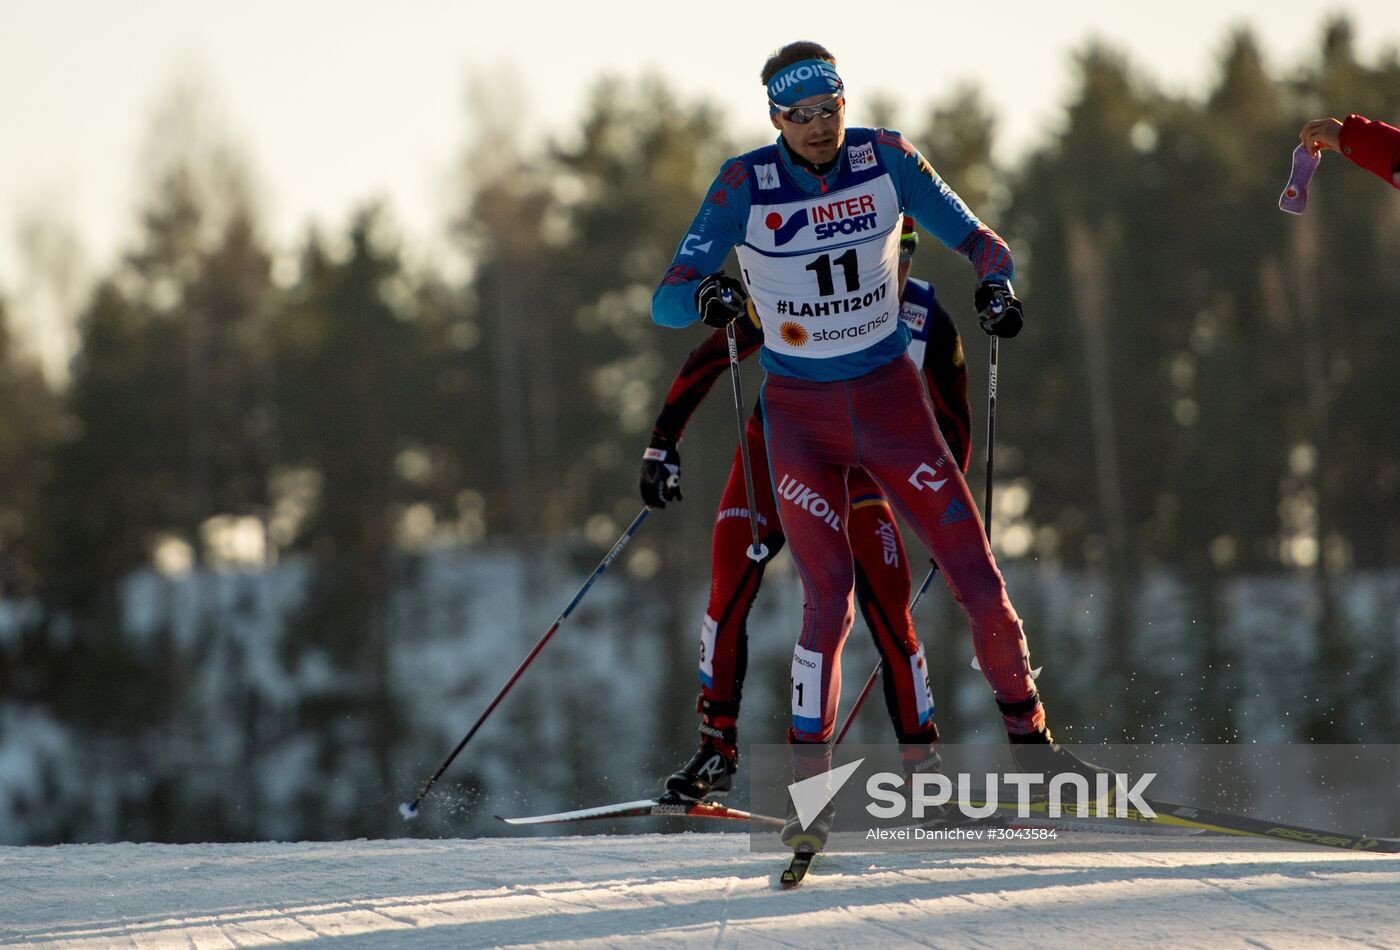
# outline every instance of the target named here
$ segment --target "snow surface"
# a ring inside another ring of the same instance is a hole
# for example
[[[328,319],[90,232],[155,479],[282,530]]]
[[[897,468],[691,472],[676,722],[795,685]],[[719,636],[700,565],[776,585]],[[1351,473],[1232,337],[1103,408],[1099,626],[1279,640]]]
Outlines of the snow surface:
[[[335,947],[754,947],[823,948],[839,946],[1035,947],[1400,947],[1400,858],[1280,845],[1245,850],[1234,839],[1140,839],[1125,843],[1122,836],[1077,835],[1054,846],[1022,850],[837,854],[820,857],[803,888],[780,890],[781,855],[751,852],[746,834],[663,835],[183,845],[127,844],[0,848],[0,945],[40,948],[227,947],[332,941]]]

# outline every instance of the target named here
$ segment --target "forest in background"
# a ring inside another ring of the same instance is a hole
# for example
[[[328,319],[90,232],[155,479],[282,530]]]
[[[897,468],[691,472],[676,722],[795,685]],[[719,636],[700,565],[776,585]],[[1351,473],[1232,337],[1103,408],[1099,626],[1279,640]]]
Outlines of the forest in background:
[[[477,685],[459,711],[473,716],[641,506],[636,487],[641,452],[672,375],[702,334],[653,326],[649,298],[722,159],[763,143],[736,139],[713,102],[679,100],[659,79],[600,79],[579,124],[548,143],[523,145],[489,109],[463,117],[472,134],[447,203],[465,273],[404,261],[388,207],[365,205],[339,230],[311,230],[295,249],[269,246],[256,215],[255,178],[235,143],[200,137],[197,98],[173,94],[149,131],[148,185],[128,247],[75,306],[76,352],[65,380],[48,379],[9,332],[0,332],[0,709],[0,754],[28,740],[21,711],[37,711],[70,738],[73,754],[122,742],[131,754],[103,767],[140,771],[161,755],[160,735],[188,715],[210,638],[129,634],[132,580],[300,572],[301,595],[286,599],[273,659],[285,671],[322,670],[278,714],[281,731],[311,738],[315,762],[364,761],[353,795],[376,802],[405,785],[401,746],[413,717],[394,658],[411,647],[393,604],[443,551],[573,567],[533,591],[549,615],[459,676]],[[1247,662],[1226,634],[1232,585],[1247,578],[1291,578],[1309,592],[1293,620],[1308,638],[1307,694],[1274,697],[1294,739],[1324,742],[1385,741],[1398,725],[1396,642],[1354,622],[1342,598],[1347,584],[1400,566],[1400,449],[1391,414],[1400,392],[1400,200],[1381,181],[1328,154],[1300,219],[1276,209],[1298,128],[1307,118],[1356,112],[1392,122],[1400,115],[1400,58],[1359,62],[1345,19],[1326,24],[1309,63],[1271,70],[1247,30],[1228,36],[1206,94],[1184,98],[1156,88],[1113,48],[1090,44],[1074,55],[1074,94],[1042,144],[1008,168],[993,162],[997,120],[973,85],[921,108],[887,99],[850,105],[848,124],[899,127],[1016,254],[1027,329],[1001,348],[994,547],[1003,563],[1100,584],[1101,640],[1090,656],[1092,696],[1061,688],[1056,719],[1092,724],[1091,740],[1138,738],[1142,723],[1162,719],[1167,669],[1130,663],[1154,647],[1142,591],[1166,576],[1189,623],[1195,741],[1241,738],[1232,665]],[[733,412],[720,393],[698,413],[682,445],[687,501],[654,516],[604,583],[621,585],[649,629],[607,634],[664,638],[646,669],[620,662],[611,691],[644,680],[657,735],[679,754],[692,742],[696,593],[707,585],[709,529],[734,445]],[[926,239],[914,265],[960,322],[971,374],[975,443],[970,483],[980,487],[987,344],[972,315],[973,276],[965,261]],[[267,833],[251,815],[207,817],[175,777],[160,793],[132,792],[115,822],[139,837],[187,839],[203,826],[233,838]],[[350,823],[289,828],[287,835],[386,834],[389,826]],[[48,841],[97,827],[77,817],[44,825]],[[791,645],[798,617],[764,635]],[[1057,671],[1051,662],[1041,685],[1055,697]]]

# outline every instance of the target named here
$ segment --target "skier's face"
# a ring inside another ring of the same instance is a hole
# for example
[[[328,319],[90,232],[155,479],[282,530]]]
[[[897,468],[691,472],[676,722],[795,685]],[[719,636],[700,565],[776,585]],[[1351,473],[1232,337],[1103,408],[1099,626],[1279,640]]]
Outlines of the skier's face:
[[[771,113],[770,119],[794,152],[807,161],[816,165],[822,165],[835,159],[844,140],[844,98],[840,98],[828,117],[815,117],[804,123],[800,123],[789,120],[784,112]],[[796,107],[813,106],[824,103],[832,98],[828,93],[810,97],[799,101]]]

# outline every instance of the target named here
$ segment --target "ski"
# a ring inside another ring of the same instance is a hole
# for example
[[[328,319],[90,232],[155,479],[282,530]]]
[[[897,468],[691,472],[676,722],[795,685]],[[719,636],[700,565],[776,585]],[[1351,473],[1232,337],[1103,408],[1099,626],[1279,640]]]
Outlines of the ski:
[[[499,820],[512,825],[550,824],[599,819],[635,817],[687,817],[756,822],[781,827],[784,820],[729,807],[714,801],[691,802],[653,798],[593,807],[551,814],[510,818],[496,815]]]
[[[1338,832],[1321,830],[1147,798],[1142,799],[1155,814],[1153,818],[1131,807],[1127,808],[1124,815],[1117,815],[1110,793],[1106,815],[1096,815],[1090,807],[1080,808],[1077,802],[1066,802],[1062,812],[1064,818],[1178,828],[1207,832],[1378,853],[1400,853],[1400,838],[1361,836]],[[1054,819],[1049,817],[1046,802],[1032,802],[1029,807],[1030,817]],[[1016,811],[1017,803],[1003,802],[998,806],[1004,811]]]
[[[783,871],[780,879],[782,887],[786,889],[794,888],[802,883],[817,852],[805,851],[794,852],[787,868]]]
[[[1197,829],[1232,835],[1311,844],[1342,849],[1383,853],[1400,853],[1400,838],[1374,837],[1313,829],[1281,822],[1275,822],[1239,815],[1149,799],[1144,799],[1158,817],[1148,820],[1154,824]],[[1130,808],[1129,818],[1135,818]],[[1135,816],[1140,820],[1146,816]]]

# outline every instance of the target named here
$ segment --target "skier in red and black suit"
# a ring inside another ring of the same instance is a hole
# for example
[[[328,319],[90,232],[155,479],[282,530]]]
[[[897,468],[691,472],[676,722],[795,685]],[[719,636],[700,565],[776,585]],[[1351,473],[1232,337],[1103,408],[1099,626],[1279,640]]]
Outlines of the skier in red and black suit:
[[[1305,124],[1300,132],[1300,139],[1314,157],[1325,147],[1337,151],[1362,168],[1374,173],[1395,187],[1400,189],[1400,129],[1353,113],[1344,122],[1331,117],[1315,119]]]
[[[760,408],[756,408],[747,426],[761,539],[770,553],[762,563],[750,560],[746,553],[751,541],[741,453],[737,449],[717,514],[712,544],[712,583],[708,608],[702,624],[699,669],[700,748],[689,762],[667,780],[667,792],[689,800],[727,792],[737,766],[737,721],[747,657],[746,622],[767,565],[785,542],[773,497]],[[927,681],[927,669],[908,609],[912,582],[905,552],[885,495],[861,468],[851,470],[849,528],[855,569],[856,599],[882,657],[886,703],[900,742],[928,742],[934,709]],[[965,473],[970,459],[970,412],[963,352],[956,326],[927,282],[907,277],[918,239],[913,220],[905,217],[900,240],[898,283],[902,289],[900,315],[911,333],[910,356],[922,371],[944,442]],[[693,412],[729,365],[726,332],[717,330],[692,352],[673,382],[644,458],[640,492],[648,505],[659,508],[680,497],[680,458],[676,447]],[[756,351],[763,342],[763,331],[752,314],[734,324],[741,359]],[[912,688],[901,689],[895,678],[913,679]],[[924,697],[924,701],[900,704],[900,696]]]

